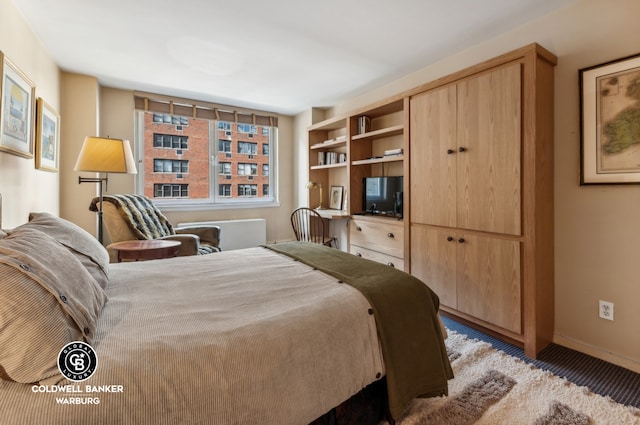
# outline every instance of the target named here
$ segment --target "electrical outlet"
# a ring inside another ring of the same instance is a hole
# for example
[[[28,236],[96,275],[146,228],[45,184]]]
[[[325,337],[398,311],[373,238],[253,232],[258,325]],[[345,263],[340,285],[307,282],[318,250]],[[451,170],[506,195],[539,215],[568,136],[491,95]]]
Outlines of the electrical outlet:
[[[599,316],[600,318],[612,321],[614,320],[614,304],[611,302],[600,300],[599,303]]]

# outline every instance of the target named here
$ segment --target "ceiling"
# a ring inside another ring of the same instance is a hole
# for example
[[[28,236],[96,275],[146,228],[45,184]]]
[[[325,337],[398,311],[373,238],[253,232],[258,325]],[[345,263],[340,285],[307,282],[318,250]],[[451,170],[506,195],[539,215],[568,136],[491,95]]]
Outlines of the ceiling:
[[[287,114],[295,114],[311,107],[330,106],[406,75],[446,57],[567,5],[575,0],[247,0],[184,0],[178,1],[156,0],[13,0],[15,5],[62,70],[95,76],[103,86],[151,92]]]

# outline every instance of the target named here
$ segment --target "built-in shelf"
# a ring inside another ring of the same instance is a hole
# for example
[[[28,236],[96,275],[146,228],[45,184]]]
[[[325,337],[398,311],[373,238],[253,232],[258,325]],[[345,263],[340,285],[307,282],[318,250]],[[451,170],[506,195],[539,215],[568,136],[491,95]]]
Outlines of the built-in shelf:
[[[392,156],[388,156],[380,158],[375,158],[360,160],[352,161],[352,165],[356,166],[357,165],[365,165],[372,164],[389,162],[402,161],[404,160],[404,155],[394,155]]]
[[[347,162],[343,162],[341,163],[330,164],[324,165],[314,165],[309,168],[312,170],[328,169],[333,168],[345,167],[347,166]]]
[[[365,133],[352,136],[352,141],[371,139],[384,137],[388,137],[402,134],[404,130],[404,125],[397,125],[390,127],[381,129]]]
[[[344,139],[338,140],[326,141],[322,143],[318,143],[311,146],[310,145],[310,149],[325,149],[329,147],[333,147],[346,146],[346,138]]]
[[[327,131],[340,129],[346,127],[346,117],[334,117],[336,118],[331,118],[321,122],[311,125],[308,130],[311,131],[323,130]]]

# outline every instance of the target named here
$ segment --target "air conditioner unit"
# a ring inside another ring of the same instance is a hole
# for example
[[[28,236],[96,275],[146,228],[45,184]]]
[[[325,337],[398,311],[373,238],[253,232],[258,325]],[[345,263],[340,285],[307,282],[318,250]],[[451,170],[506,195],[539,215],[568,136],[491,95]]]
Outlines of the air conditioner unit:
[[[230,175],[225,175],[225,179],[230,180],[232,176]]]
[[[254,135],[251,133],[249,133],[248,136],[249,138],[253,138]]]
[[[250,175],[248,176],[248,180],[253,180],[254,178],[254,176]]]
[[[176,125],[176,131],[182,131],[183,129],[182,125]]]
[[[232,135],[232,132],[230,131],[225,131],[225,135],[230,136]]]
[[[254,159],[254,155],[248,155],[248,159]]]
[[[183,178],[183,174],[177,174],[176,177],[177,179],[181,179]]]
[[[226,158],[231,158],[232,156],[232,154],[228,152],[225,154]]]
[[[182,155],[183,153],[181,149],[177,149],[179,150],[176,150],[176,154],[178,155]]]

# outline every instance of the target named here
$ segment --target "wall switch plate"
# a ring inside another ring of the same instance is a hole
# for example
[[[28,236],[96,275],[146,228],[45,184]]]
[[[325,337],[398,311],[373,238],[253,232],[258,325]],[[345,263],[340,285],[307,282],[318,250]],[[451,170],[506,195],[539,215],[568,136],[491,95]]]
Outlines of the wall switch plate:
[[[599,303],[599,316],[600,318],[612,321],[614,320],[614,304],[611,302],[600,300]]]

